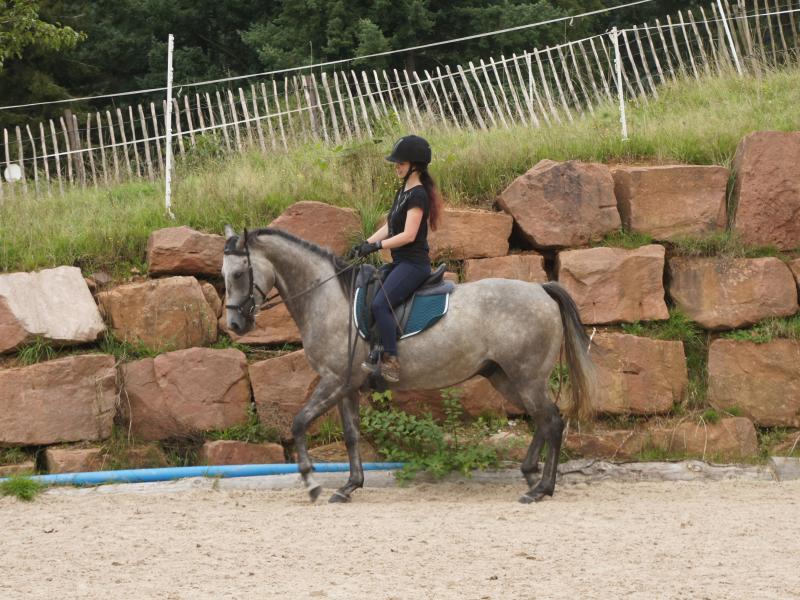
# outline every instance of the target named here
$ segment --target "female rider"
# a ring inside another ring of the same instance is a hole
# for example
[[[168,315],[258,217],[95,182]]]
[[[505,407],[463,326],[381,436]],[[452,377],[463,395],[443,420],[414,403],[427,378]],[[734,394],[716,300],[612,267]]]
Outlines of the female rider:
[[[427,239],[428,229],[437,230],[442,208],[441,198],[427,169],[431,159],[431,148],[427,141],[419,136],[409,135],[397,141],[386,160],[394,163],[397,176],[403,179],[403,184],[397,193],[387,217],[387,222],[357,248],[357,255],[363,257],[382,248],[390,249],[392,258],[390,269],[372,304],[373,315],[377,323],[383,349],[380,364],[380,374],[389,382],[399,382],[400,374],[397,347],[397,325],[392,309],[401,304],[420,286],[431,273],[429,250]],[[361,367],[372,373],[373,365],[365,362]]]

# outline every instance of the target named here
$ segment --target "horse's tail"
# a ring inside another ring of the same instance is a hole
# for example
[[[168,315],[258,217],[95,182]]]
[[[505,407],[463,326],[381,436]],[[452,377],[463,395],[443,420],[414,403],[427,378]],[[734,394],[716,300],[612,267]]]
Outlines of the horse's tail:
[[[590,341],[583,328],[576,304],[567,291],[557,283],[552,282],[541,285],[545,292],[558,303],[564,330],[564,336],[567,362],[569,370],[569,379],[572,397],[571,409],[581,419],[589,419],[592,413],[591,398],[595,394],[596,384],[595,371],[594,366],[589,356],[589,347]]]

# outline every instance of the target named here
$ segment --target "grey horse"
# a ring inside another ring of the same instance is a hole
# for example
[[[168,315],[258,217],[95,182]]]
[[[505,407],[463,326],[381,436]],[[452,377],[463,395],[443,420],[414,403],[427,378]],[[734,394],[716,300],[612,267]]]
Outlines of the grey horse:
[[[571,409],[586,416],[595,387],[594,368],[588,354],[588,340],[572,298],[556,283],[537,284],[508,279],[486,279],[458,285],[450,298],[448,314],[430,329],[400,342],[399,351],[402,367],[401,382],[389,385],[391,390],[438,389],[458,384],[480,373],[510,402],[522,408],[534,420],[535,432],[521,469],[529,488],[519,501],[526,503],[537,501],[554,492],[564,422],[549,393],[548,378],[559,357],[563,340],[570,375]],[[265,294],[276,287],[300,331],[307,360],[321,378],[309,400],[293,420],[292,433],[298,457],[299,470],[313,502],[323,490],[314,478],[305,437],[313,421],[338,404],[350,463],[348,482],[331,496],[330,502],[347,502],[353,491],[363,486],[364,477],[359,452],[359,389],[366,384],[366,376],[359,367],[370,349],[351,329],[349,292],[354,274],[346,262],[325,249],[278,229],[268,228],[237,235],[228,224],[222,272],[226,288],[227,324],[238,335],[253,328],[255,314],[267,299]],[[539,458],[546,441],[549,448],[540,481],[533,476],[539,471]],[[348,339],[354,339],[354,361],[348,351]]]

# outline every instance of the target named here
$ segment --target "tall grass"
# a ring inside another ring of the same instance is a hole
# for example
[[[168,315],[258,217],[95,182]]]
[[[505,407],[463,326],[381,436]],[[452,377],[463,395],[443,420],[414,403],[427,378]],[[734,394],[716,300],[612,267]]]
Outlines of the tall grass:
[[[72,189],[63,196],[10,198],[8,193],[0,208],[0,270],[9,272],[71,263],[89,271],[103,267],[120,274],[143,265],[147,237],[154,229],[179,224],[219,233],[227,221],[237,227],[265,225],[289,205],[300,200],[315,200],[358,209],[366,232],[372,230],[389,203],[398,182],[383,159],[395,138],[407,132],[392,118],[376,125],[374,139],[333,147],[311,142],[284,152],[223,157],[213,137],[198,145],[180,166],[175,181],[173,207],[177,221],[170,221],[164,213],[162,184],[136,181],[98,189]],[[659,88],[659,98],[628,105],[630,140],[621,142],[617,108],[611,103],[597,107],[594,116],[540,129],[515,126],[483,132],[433,125],[420,132],[431,140],[434,151],[433,172],[447,201],[454,205],[487,206],[508,183],[543,158],[614,162],[669,162],[730,165],[737,143],[747,133],[758,130],[800,130],[800,68],[795,67],[754,77],[721,76],[696,82],[685,80]]]

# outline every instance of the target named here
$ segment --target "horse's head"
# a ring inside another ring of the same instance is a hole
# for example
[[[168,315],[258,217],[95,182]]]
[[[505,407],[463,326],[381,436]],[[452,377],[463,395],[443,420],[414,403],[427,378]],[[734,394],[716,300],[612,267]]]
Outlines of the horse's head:
[[[246,228],[242,235],[238,237],[230,225],[225,225],[226,240],[223,259],[222,273],[226,289],[226,315],[228,328],[238,335],[246,333],[253,328],[256,314],[266,299],[266,295],[275,283],[276,277],[273,265],[260,253],[252,254],[248,242]]]

